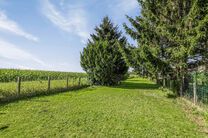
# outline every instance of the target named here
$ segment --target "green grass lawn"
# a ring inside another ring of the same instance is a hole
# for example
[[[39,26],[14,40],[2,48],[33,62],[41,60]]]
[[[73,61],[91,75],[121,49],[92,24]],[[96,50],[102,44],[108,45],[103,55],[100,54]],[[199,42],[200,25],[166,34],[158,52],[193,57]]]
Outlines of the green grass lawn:
[[[183,111],[178,107],[173,98],[167,98],[158,88],[158,86],[153,83],[143,79],[131,79],[124,82],[120,86],[114,87],[91,87],[76,91],[60,93],[55,95],[39,97],[7,103],[0,105],[0,137],[4,138],[5,137],[206,137],[207,135],[202,132],[200,126],[186,118]]]

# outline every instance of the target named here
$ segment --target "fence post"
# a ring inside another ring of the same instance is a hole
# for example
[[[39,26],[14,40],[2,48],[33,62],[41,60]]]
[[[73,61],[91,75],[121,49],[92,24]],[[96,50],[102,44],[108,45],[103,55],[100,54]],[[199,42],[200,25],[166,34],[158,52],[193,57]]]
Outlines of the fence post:
[[[202,102],[204,102],[204,96],[205,98],[204,93],[204,82],[202,82],[202,92],[201,96],[202,98]]]
[[[170,79],[170,89],[173,90],[173,81],[174,80]]]
[[[50,91],[50,76],[48,76],[48,91]]]
[[[73,77],[72,82],[73,87],[75,84],[75,77]]]
[[[165,80],[164,75],[162,79],[163,80],[162,84],[163,82],[162,86],[165,87],[166,87],[165,84]]]
[[[81,81],[81,77],[79,77],[79,80],[78,85],[80,86]]]
[[[183,85],[181,81],[180,86],[180,97],[182,97]]]
[[[171,77],[169,75],[168,80],[169,82],[168,86],[169,84],[169,89],[171,89]]]
[[[87,80],[87,84],[90,85],[91,85],[90,82],[90,77],[88,75]]]
[[[17,95],[19,96],[20,95],[21,85],[21,77],[18,77],[18,84]]]
[[[193,84],[194,98],[194,105],[198,104],[197,103],[197,98],[198,100],[197,93],[197,72],[195,72],[195,80]]]
[[[68,76],[66,79],[66,87],[68,90]]]
[[[197,90],[196,86],[197,88],[196,83],[195,81],[193,84],[194,97],[194,105],[196,105],[197,101]]]
[[[184,96],[183,95],[183,88],[184,80],[184,76],[182,72],[182,74],[180,86],[180,97]]]

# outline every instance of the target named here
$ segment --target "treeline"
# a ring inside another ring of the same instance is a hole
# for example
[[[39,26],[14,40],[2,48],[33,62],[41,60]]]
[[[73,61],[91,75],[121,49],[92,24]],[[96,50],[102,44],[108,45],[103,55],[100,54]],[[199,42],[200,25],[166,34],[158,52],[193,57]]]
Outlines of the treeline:
[[[134,18],[127,16],[131,24],[130,27],[125,24],[124,25],[127,34],[129,34],[132,38],[138,42],[138,47],[129,47],[128,53],[123,52],[123,54],[126,58],[129,65],[133,67],[139,73],[153,78],[157,78],[159,73],[164,76],[171,72],[176,75],[176,79],[179,79],[180,75],[186,72],[193,67],[197,67],[201,65],[207,65],[208,53],[208,12],[208,0],[144,0],[137,0],[141,6],[141,15],[137,16]]]
[[[208,1],[206,0],[138,0],[138,1],[141,6],[141,15],[137,16],[134,18],[127,16],[128,19],[131,24],[130,27],[125,24],[124,25],[127,34],[129,34],[132,38],[138,42],[138,47],[129,47],[129,52],[127,53],[123,52],[123,54],[126,58],[129,65],[133,67],[140,74],[154,78],[158,78],[159,76],[163,78],[170,74],[173,79],[181,83],[185,82],[184,81],[184,74],[202,65],[207,67],[208,63]]]
[[[208,66],[208,1],[206,0],[138,0],[138,4],[140,5],[141,11],[139,15],[135,17],[126,16],[132,26],[123,25],[127,34],[131,36],[138,44],[137,46],[133,46],[128,43],[126,38],[121,35],[121,32],[118,31],[118,27],[113,25],[108,18],[104,18],[103,22],[100,26],[95,28],[96,34],[92,34],[87,46],[81,55],[81,64],[83,68],[89,75],[94,84],[109,85],[117,84],[123,77],[126,73],[128,67],[133,67],[135,72],[142,75],[157,79],[160,76],[165,77],[167,74],[172,73],[175,80],[180,80],[183,74],[196,67],[203,65]]]

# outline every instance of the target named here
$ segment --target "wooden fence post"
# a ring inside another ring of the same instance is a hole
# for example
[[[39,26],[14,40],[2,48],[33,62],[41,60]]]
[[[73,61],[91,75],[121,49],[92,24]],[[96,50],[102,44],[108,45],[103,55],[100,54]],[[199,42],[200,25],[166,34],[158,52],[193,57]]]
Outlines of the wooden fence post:
[[[92,85],[90,83],[90,79],[91,78],[87,77],[87,84],[90,85]]]
[[[50,91],[50,76],[48,76],[48,91]]]
[[[66,87],[68,90],[68,76],[66,79]]]
[[[173,81],[174,80],[170,79],[170,89],[173,90]]]
[[[182,97],[183,85],[182,79],[181,78],[180,87],[180,97]]]
[[[194,105],[198,104],[197,103],[197,86],[195,81],[193,84],[194,99]]]
[[[171,85],[170,82],[171,84],[170,80],[170,76],[168,76],[168,88],[171,89]]]
[[[197,103],[197,98],[198,100],[197,93],[197,72],[195,72],[195,83],[194,81],[193,85],[194,99],[194,105],[198,104]]]
[[[75,83],[75,77],[73,77],[72,80],[72,84],[74,87]]]
[[[182,97],[183,85],[181,81],[180,86],[180,97]]]
[[[182,76],[180,86],[180,97],[184,96],[183,95],[184,83],[184,74],[182,72]]]
[[[18,77],[18,84],[17,95],[19,96],[20,95],[21,87],[21,77]]]
[[[79,77],[79,81],[78,84],[80,87],[81,81],[81,77]]]

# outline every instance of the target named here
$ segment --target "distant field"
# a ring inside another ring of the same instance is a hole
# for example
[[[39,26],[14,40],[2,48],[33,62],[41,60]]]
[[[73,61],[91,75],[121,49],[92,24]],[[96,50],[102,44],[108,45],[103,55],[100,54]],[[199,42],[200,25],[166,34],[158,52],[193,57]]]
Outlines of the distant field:
[[[85,86],[83,85],[88,85],[87,76],[87,74],[83,73],[62,72],[46,71],[22,70],[4,69],[0,69],[0,100],[1,102],[1,98],[11,97],[13,96],[17,96],[18,90],[17,78],[21,76],[21,88],[20,95],[18,96],[33,95],[48,92],[48,77],[50,77],[50,92],[55,91],[60,91],[70,89],[74,87]],[[67,83],[66,81],[68,77],[68,88],[67,85],[66,87]],[[79,84],[79,80],[81,80],[80,85]]]
[[[25,81],[21,83],[21,90],[20,95],[23,96],[28,96],[37,94],[37,95],[42,93],[46,93],[48,89],[48,81],[42,80],[38,81]],[[3,98],[15,96],[17,95],[17,82],[8,82],[6,83],[0,83],[0,98]],[[58,91],[67,90],[66,85],[66,79],[64,80],[51,80],[50,87],[50,92]],[[74,87],[79,87],[79,79],[77,78],[69,78],[68,83],[68,89],[70,89]],[[80,87],[87,85],[88,85],[88,83],[87,78],[82,78],[80,83]]]
[[[41,71],[29,70],[25,70],[7,69],[0,69],[0,82],[8,82],[17,81],[17,77],[21,77],[22,79],[22,81],[32,81],[43,80],[47,80],[49,75],[51,77],[49,78],[56,80],[61,79],[65,79],[67,77],[85,77],[88,75],[85,73],[80,73],[68,72],[64,72],[46,71]]]
[[[61,137],[98,137],[102,138],[107,137],[136,137],[150,137],[148,138],[157,137],[207,137],[207,135],[203,132],[205,128],[203,128],[191,120],[187,118],[185,114],[174,98],[168,97],[162,91],[158,89],[158,85],[154,84],[154,83],[144,79],[137,79],[130,79],[124,82],[120,86],[112,87],[95,87],[95,86],[76,91],[71,91],[48,96],[45,96],[22,100],[10,103],[0,104],[0,137]]]

